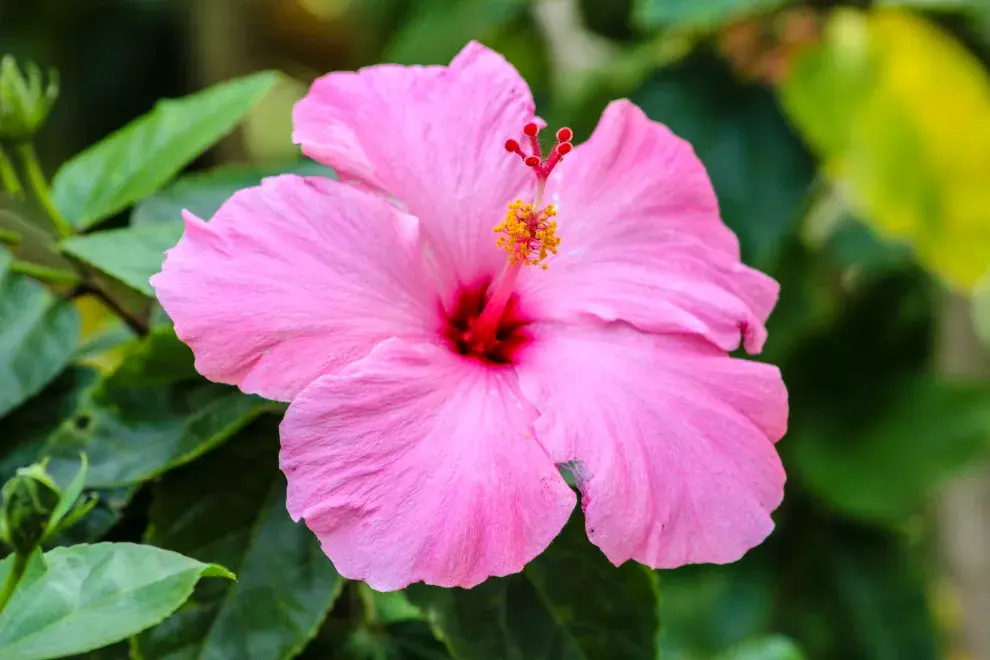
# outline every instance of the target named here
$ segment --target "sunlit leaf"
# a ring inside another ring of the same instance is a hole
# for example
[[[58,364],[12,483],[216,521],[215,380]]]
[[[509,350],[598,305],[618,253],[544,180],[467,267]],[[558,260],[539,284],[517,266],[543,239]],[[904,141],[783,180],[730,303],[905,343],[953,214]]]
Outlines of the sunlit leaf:
[[[59,209],[77,229],[87,228],[121,211],[134,202],[156,191],[204,151],[231,131],[246,114],[275,84],[278,75],[272,72],[262,72],[220,84],[181,99],[163,100],[150,112],[66,162],[53,178],[53,199]]]
[[[285,481],[277,467],[278,442],[277,421],[253,425],[217,453],[169,475],[154,487],[147,541],[205,561],[219,562],[237,572],[238,583],[205,585],[193,603],[137,639],[137,648],[147,658],[290,658],[297,654],[317,631],[344,583],[320,548],[318,540],[304,525],[291,521],[285,507]]]
[[[832,14],[822,44],[801,55],[780,90],[786,108],[811,145],[825,158],[828,175],[847,186],[859,214],[882,236],[911,245],[918,261],[957,287],[969,290],[990,270],[990,188],[987,184],[990,160],[990,78],[979,62],[948,34],[919,16],[896,10],[883,10],[868,14],[846,9]]]
[[[127,543],[104,543],[57,548],[43,555],[35,554],[11,601],[0,615],[0,660],[41,660],[79,653],[114,643],[153,625],[178,608],[190,595],[201,577],[235,577],[228,570],[215,564],[207,564],[158,548]],[[0,581],[6,579],[14,558],[9,557],[0,563]]]
[[[27,277],[12,272],[13,259],[11,254],[0,248],[0,418],[39,391],[62,371],[71,359],[78,343],[80,323],[78,313],[70,303],[57,297],[42,284]]]

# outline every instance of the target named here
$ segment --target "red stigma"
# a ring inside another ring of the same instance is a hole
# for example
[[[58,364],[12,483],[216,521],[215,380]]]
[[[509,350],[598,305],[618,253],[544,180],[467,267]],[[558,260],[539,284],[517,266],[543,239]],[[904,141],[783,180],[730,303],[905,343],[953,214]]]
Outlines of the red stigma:
[[[538,139],[539,127],[536,123],[530,122],[523,127],[523,134],[530,138],[532,152],[529,156],[523,152],[519,142],[513,139],[508,139],[505,143],[506,152],[517,154],[524,162],[526,166],[533,168],[539,180],[546,181],[555,166],[564,156],[572,151],[573,145],[570,141],[573,137],[573,131],[567,127],[563,127],[557,131],[555,144],[546,160],[543,159]]]

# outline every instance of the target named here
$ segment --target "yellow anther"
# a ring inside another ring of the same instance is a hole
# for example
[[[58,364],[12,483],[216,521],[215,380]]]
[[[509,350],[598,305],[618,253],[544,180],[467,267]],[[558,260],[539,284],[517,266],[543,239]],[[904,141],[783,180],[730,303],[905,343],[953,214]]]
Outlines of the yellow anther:
[[[495,232],[501,234],[496,241],[498,246],[506,251],[512,264],[535,265],[539,263],[544,270],[549,266],[542,262],[551,254],[556,254],[561,240],[556,236],[557,224],[552,218],[557,214],[553,205],[549,205],[536,213],[532,204],[517,200],[510,204],[503,221],[494,228]]]

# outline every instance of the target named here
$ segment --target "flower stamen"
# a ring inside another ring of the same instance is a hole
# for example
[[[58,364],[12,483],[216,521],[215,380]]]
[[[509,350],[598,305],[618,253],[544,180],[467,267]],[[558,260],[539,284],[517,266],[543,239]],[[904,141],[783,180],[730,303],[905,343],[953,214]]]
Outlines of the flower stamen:
[[[497,245],[508,253],[510,264],[530,266],[539,264],[544,270],[549,266],[542,262],[551,254],[556,254],[560,243],[560,239],[556,234],[557,222],[553,219],[557,212],[552,204],[536,212],[532,204],[517,200],[509,206],[503,221],[494,228],[495,232],[501,234],[497,240]]]

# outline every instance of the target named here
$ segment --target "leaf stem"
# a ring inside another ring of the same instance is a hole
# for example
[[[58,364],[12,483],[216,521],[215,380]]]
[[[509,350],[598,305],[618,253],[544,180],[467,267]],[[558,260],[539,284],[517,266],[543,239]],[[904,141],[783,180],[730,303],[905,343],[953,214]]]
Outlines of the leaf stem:
[[[51,219],[59,236],[65,238],[73,235],[75,230],[62,215],[55,206],[51,198],[48,183],[41,168],[38,158],[32,143],[28,142],[23,142],[16,145],[15,148],[22,162],[29,183],[34,194],[39,202]]]
[[[13,246],[19,245],[21,243],[22,239],[21,235],[15,231],[0,229],[0,243]]]
[[[0,182],[5,190],[13,196],[18,198],[23,197],[23,188],[13,163],[1,144],[0,147]]]
[[[17,585],[23,576],[27,566],[30,555],[18,553],[15,553],[12,568],[0,592],[0,612],[2,612],[13,595]]]
[[[75,284],[80,280],[76,273],[70,271],[46,267],[33,263],[20,260],[15,260],[11,266],[11,271],[17,273],[29,276],[49,284],[56,285],[70,285]]]

